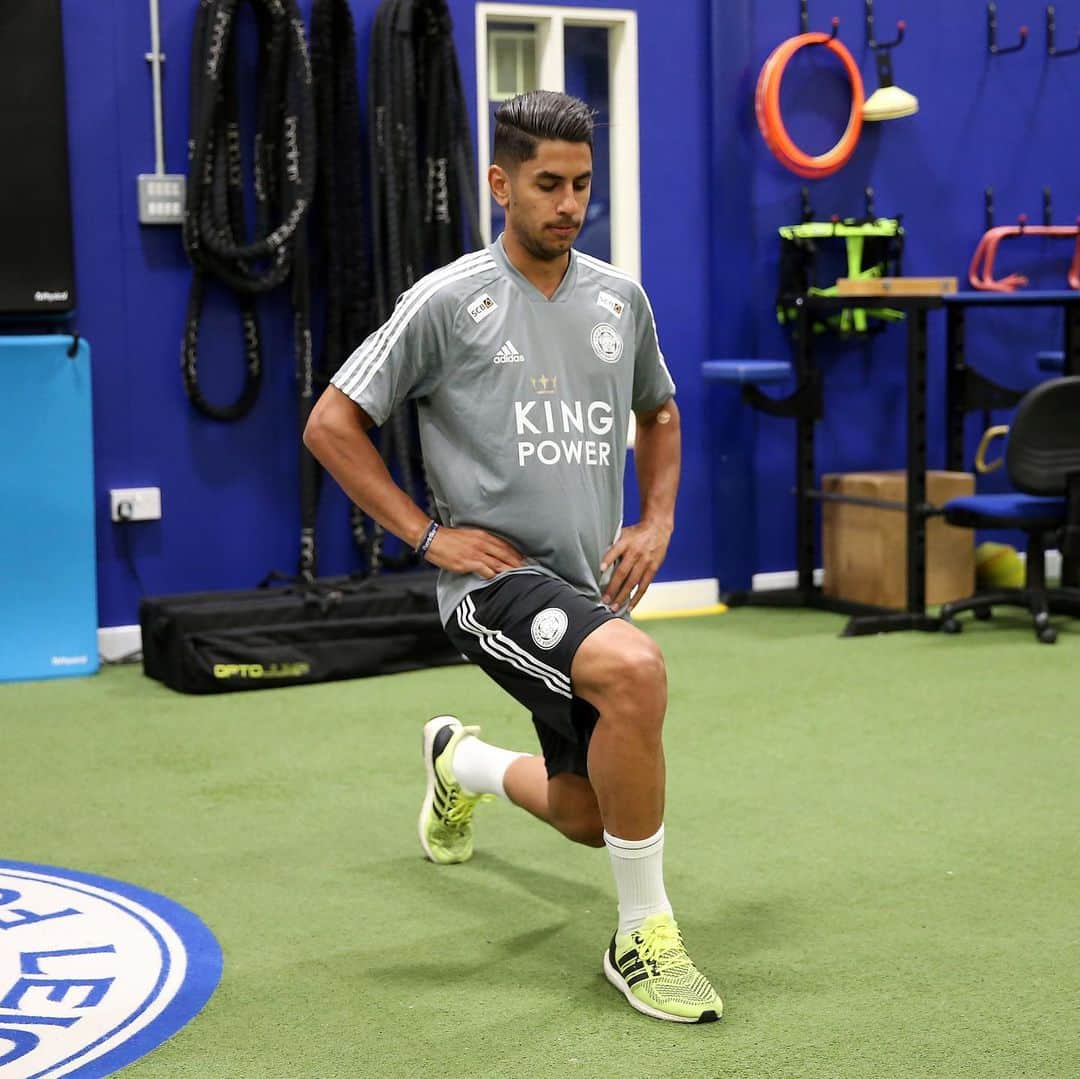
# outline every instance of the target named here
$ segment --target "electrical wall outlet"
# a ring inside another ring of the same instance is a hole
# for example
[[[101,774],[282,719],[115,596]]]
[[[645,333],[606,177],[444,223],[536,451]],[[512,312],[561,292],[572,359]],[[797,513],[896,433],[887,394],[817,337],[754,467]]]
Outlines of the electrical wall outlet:
[[[110,489],[111,521],[124,523],[138,521],[157,520],[161,518],[161,492],[159,487],[143,487],[145,488]]]
[[[186,176],[182,174],[145,174],[138,177],[139,212],[139,220],[142,225],[183,225],[186,199]]]

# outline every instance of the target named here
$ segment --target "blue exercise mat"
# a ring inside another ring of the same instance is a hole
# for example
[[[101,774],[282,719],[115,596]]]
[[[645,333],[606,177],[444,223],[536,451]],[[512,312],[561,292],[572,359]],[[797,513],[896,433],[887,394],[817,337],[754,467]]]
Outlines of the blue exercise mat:
[[[88,343],[65,335],[0,336],[0,591],[0,681],[80,675],[98,670],[96,572],[90,354]]]

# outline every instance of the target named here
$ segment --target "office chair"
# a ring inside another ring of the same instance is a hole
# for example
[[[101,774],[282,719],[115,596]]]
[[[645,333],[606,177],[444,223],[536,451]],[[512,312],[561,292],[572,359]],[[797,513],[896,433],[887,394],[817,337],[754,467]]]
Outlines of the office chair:
[[[1028,392],[1019,403],[1006,443],[1005,466],[1015,493],[962,496],[943,505],[944,519],[953,526],[972,528],[1016,528],[1024,531],[1028,537],[1024,588],[982,591],[968,598],[944,604],[941,609],[941,628],[948,633],[959,633],[963,628],[955,615],[971,609],[979,619],[990,618],[993,605],[1012,605],[1030,610],[1039,642],[1054,643],[1058,634],[1050,624],[1050,613],[1080,617],[1080,477],[1080,375],[1049,380]],[[1063,586],[1048,590],[1045,579],[1045,550],[1059,548],[1063,556]]]

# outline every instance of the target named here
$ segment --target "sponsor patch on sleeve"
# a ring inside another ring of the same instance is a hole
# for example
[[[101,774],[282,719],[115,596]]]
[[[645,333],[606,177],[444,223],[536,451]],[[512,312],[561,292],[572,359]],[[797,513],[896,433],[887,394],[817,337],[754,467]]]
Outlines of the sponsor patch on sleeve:
[[[489,294],[484,294],[470,301],[467,308],[468,313],[475,323],[480,324],[496,309],[497,305],[493,298]]]
[[[625,308],[625,302],[617,297],[605,291],[600,291],[597,300],[597,304],[612,313],[616,318],[620,318]]]

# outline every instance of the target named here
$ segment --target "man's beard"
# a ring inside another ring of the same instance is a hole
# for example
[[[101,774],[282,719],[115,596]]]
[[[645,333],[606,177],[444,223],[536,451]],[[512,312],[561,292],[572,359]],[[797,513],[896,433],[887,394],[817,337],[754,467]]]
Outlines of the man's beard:
[[[520,225],[515,223],[513,227],[516,237],[523,248],[533,257],[542,261],[554,261],[567,256],[567,250],[544,245],[541,240],[531,235]]]

